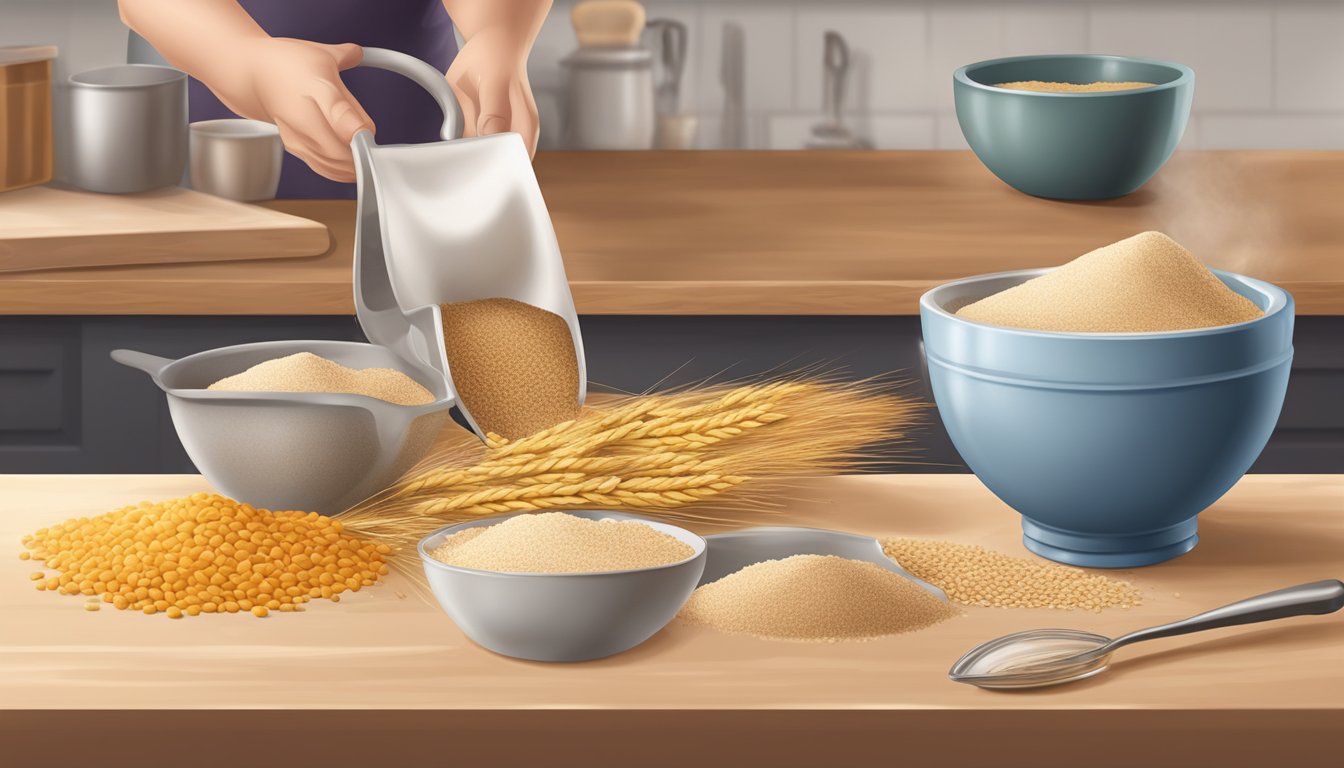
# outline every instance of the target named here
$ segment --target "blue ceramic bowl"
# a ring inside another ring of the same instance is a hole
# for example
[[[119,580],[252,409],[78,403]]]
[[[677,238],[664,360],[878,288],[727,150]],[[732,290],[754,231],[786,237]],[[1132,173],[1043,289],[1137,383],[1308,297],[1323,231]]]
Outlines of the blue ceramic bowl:
[[[1182,64],[1126,57],[1098,55],[1048,55],[1004,58],[967,65],[955,71],[953,84],[957,118],[968,144],[985,165],[1002,180],[1025,194],[1056,199],[1105,199],[1130,194],[1149,180],[1173,153],[1185,130],[1194,93],[1194,72]],[[1122,91],[1078,93],[1054,93],[1006,90],[994,84],[1026,80],[1084,83],[1103,81],[1151,82],[1153,87]]]
[[[942,285],[921,297],[921,319],[930,383],[942,421],[964,461],[993,493],[1021,514],[1026,548],[1052,560],[1089,567],[1133,567],[1161,562],[1189,551],[1196,545],[1196,515],[1222,496],[1250,467],[1267,442],[1283,403],[1292,356],[1293,302],[1291,295],[1272,284],[1215,270],[1221,281],[1265,310],[1265,316],[1245,323],[1187,331],[1126,334],[1041,332],[971,322],[951,314],[961,307],[1049,271],[1030,270],[973,277]]]

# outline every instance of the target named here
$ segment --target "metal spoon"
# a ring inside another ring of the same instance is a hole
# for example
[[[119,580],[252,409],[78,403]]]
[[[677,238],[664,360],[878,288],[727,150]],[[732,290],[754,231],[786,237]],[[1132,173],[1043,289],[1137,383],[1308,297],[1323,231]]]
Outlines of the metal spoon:
[[[1302,615],[1332,613],[1344,606],[1344,581],[1329,579],[1270,592],[1215,609],[1186,619],[1133,632],[1114,639],[1091,633],[1064,629],[1029,630],[1004,636],[979,645],[961,657],[949,671],[950,680],[985,688],[1010,689],[1048,686],[1080,680],[1098,674],[1107,668],[1111,654],[1120,647],[1142,641]]]

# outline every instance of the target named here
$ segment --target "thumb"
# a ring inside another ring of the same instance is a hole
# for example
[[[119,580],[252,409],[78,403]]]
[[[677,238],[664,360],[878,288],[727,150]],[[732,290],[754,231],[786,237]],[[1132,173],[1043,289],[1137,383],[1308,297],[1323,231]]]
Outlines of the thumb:
[[[345,70],[360,64],[363,58],[363,47],[350,43],[343,44],[318,44],[335,60],[338,70]]]
[[[507,80],[497,80],[493,81],[482,81],[478,93],[478,104],[477,133],[482,136],[510,130],[511,120],[510,97]]]
[[[359,130],[376,131],[373,122],[355,98],[341,85],[335,94],[323,94],[315,99],[325,113],[333,130],[341,140],[348,143]]]

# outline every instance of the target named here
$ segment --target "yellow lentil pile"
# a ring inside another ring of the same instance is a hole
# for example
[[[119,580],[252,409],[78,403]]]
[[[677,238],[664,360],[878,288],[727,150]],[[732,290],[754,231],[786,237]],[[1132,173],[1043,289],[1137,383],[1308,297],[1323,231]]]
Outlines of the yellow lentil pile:
[[[1184,248],[1163,233],[1148,231],[1090,252],[1043,275],[962,307],[955,314],[969,320],[1008,327],[1063,332],[1158,332],[1220,326],[1249,321],[1264,314],[1254,303],[1229,288]]]
[[[978,546],[931,540],[896,538],[882,541],[884,552],[912,574],[940,588],[956,603],[983,607],[1080,609],[1098,612],[1106,608],[1138,606],[1142,600],[1141,592],[1127,582],[1085,572],[1078,568],[997,553]]]
[[[529,304],[506,298],[489,299],[443,304],[441,308],[446,356],[452,381],[461,402],[481,429],[511,439],[523,438],[560,423],[574,419],[579,414],[579,375],[574,342],[567,322],[558,315]]]
[[[956,615],[956,610],[909,580],[874,563],[821,555],[800,555],[757,563],[697,589],[678,615],[684,620],[730,633],[745,634],[767,639],[825,642],[868,639],[925,628]]]
[[[996,87],[1005,89],[1044,92],[1069,93],[1103,92],[1129,90],[1153,87],[1154,83],[1127,81],[1100,81],[1082,84],[1064,82],[1034,81],[1018,81],[996,84]]]
[[[358,394],[401,405],[421,405],[434,401],[432,393],[406,374],[390,368],[355,369],[310,353],[298,353],[293,355],[262,362],[239,374],[221,379],[208,386],[208,390],[252,392],[294,392]]]
[[[691,546],[642,522],[605,519],[595,521],[559,512],[515,516],[495,525],[469,528],[452,535],[430,553],[433,558],[450,565],[487,571],[513,573],[571,573],[604,572],[656,567],[686,560],[695,553]]]
[[[382,557],[391,551],[384,545],[362,541],[343,532],[341,522],[312,513],[258,509],[214,494],[200,493],[188,497],[155,503],[145,502],[102,515],[75,519],[40,530],[22,540],[31,559],[60,574],[32,573],[38,590],[98,597],[119,609],[166,614],[170,619],[209,613],[249,612],[262,618],[272,611],[302,611],[302,605],[315,597],[338,601],[341,593],[372,585],[389,570]]]

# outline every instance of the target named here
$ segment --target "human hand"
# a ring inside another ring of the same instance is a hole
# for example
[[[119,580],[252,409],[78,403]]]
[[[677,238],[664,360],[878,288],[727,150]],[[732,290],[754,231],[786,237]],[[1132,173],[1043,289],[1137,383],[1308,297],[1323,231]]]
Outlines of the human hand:
[[[363,50],[355,44],[328,45],[293,39],[261,37],[240,44],[235,55],[198,77],[236,114],[276,124],[286,149],[307,163],[315,172],[334,181],[355,182],[355,171],[350,143],[355,133],[363,129],[374,130],[373,122],[339,78],[339,72],[357,65],[362,60]]]
[[[518,38],[503,31],[496,33],[483,31],[470,37],[462,47],[447,72],[447,78],[462,108],[464,119],[464,136],[486,135],[510,131],[520,133],[530,156],[535,154],[539,132],[538,113],[528,78],[526,65],[531,40]]]

